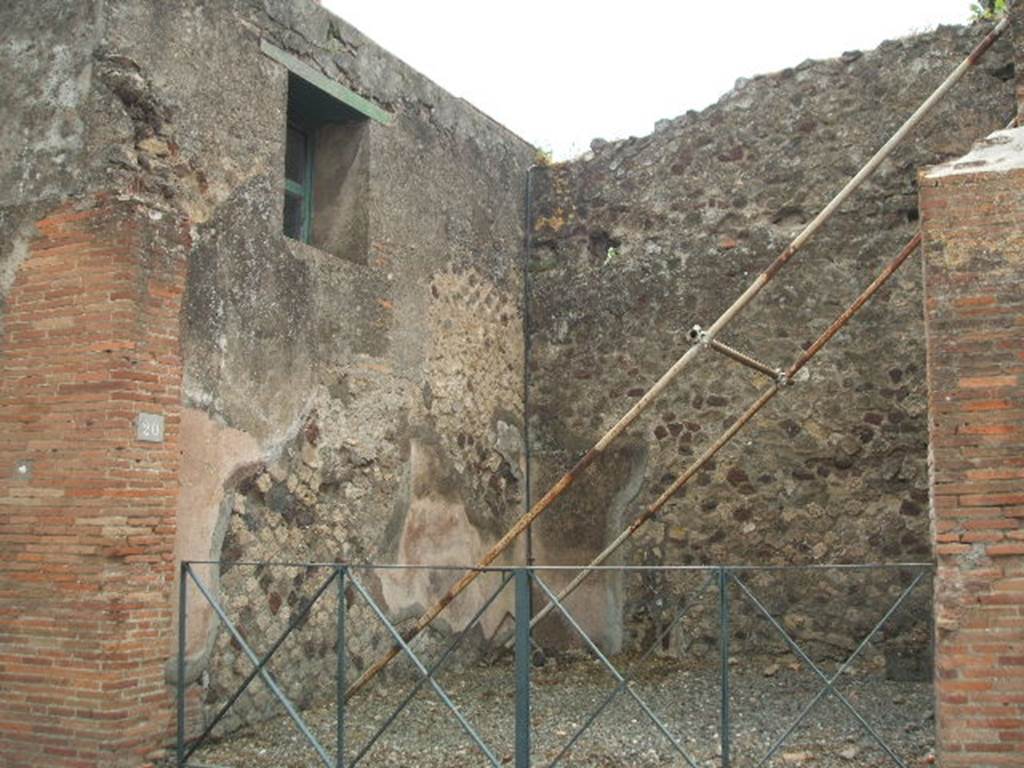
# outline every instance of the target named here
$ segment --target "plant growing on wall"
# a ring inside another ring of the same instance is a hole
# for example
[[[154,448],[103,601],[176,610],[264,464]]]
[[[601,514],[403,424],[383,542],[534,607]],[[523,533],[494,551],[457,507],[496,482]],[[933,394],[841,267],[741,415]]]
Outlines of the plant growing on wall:
[[[974,20],[992,20],[1002,17],[1008,9],[1010,0],[983,0],[979,3],[972,3],[971,8],[972,16]]]

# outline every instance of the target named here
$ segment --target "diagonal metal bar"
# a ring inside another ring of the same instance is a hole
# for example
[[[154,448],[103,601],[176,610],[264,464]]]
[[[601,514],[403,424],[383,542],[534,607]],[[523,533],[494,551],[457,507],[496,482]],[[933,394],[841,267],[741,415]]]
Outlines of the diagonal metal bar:
[[[448,709],[452,712],[467,735],[495,768],[501,768],[501,763],[495,755],[483,741],[469,722],[443,689],[431,675],[429,671],[411,649],[406,641],[383,612],[368,592],[353,574],[349,574],[349,580],[355,588],[361,595],[400,648],[409,658],[422,676],[427,680],[435,692]]]
[[[192,755],[210,735],[215,727],[226,714],[251,683],[262,671],[279,648],[291,634],[302,622],[322,595],[337,577],[337,571],[329,577],[313,595],[309,603],[291,621],[286,629],[273,644],[245,678],[242,683],[207,725],[204,730],[190,745],[185,754],[185,759]]]
[[[470,629],[475,625],[503,591],[512,578],[512,574],[508,572],[503,574],[502,583],[483,604],[453,641],[431,667],[428,672],[428,677],[421,677],[399,705],[355,756],[350,763],[350,768],[355,768],[379,739],[412,701],[429,679],[433,678],[450,656],[462,643],[467,636]]]
[[[548,598],[563,615],[575,631],[600,661],[609,671],[620,685],[626,680],[600,650],[567,609],[535,572],[534,580]],[[630,695],[663,736],[671,743],[676,752],[682,756],[691,768],[697,768],[696,764],[662,722],[638,694],[630,686],[625,685],[623,689]]]
[[[726,445],[734,438],[736,434],[766,406],[782,388],[781,380],[776,380],[762,393],[680,476],[625,529],[583,568],[577,574],[559,594],[559,598],[564,600],[599,566],[651,519]],[[790,381],[860,310],[892,277],[905,262],[921,246],[922,236],[919,231],[845,310],[822,332],[811,346],[785,371],[784,379]],[[553,605],[549,604],[536,613],[532,621],[534,627],[552,610]]]
[[[875,730],[840,692],[834,688],[830,680],[796,642],[739,577],[732,573],[733,580],[747,597],[769,621],[777,630],[791,649],[824,683],[829,692],[835,696],[888,756],[901,768],[907,768],[902,761]]]
[[[604,711],[633,680],[636,675],[627,675],[590,715],[569,741],[549,764],[547,768],[554,768],[571,749]],[[636,666],[640,666],[649,658],[660,643],[675,629],[692,607],[704,594],[715,579],[713,574],[707,578],[694,596],[685,602],[669,625],[656,637],[655,641],[636,662]]]
[[[265,668],[259,668],[258,673],[263,681],[285,709],[302,734],[317,753],[326,768],[334,768],[334,762],[315,736],[306,725],[294,706]],[[230,634],[253,664],[257,665],[261,661],[236,628],[217,601],[211,594],[205,585],[195,572],[190,569],[189,574],[201,593],[213,609]]]
[[[713,340],[725,326],[749,305],[841,206],[878,168],[945,96],[976,64],[1009,27],[1009,18],[1003,18],[975,49],[966,57],[872,157],[803,230],[720,316],[705,332],[708,340]],[[689,348],[637,401],[534,505],[530,510],[518,518],[509,529],[478,561],[478,567],[486,567],[496,560],[534,520],[556,501],[653,403],[694,360],[702,347],[698,345]],[[410,639],[424,630],[480,573],[476,570],[467,570],[437,602],[421,615],[406,634]],[[366,669],[361,677],[350,686],[348,696],[353,695],[360,690],[394,658],[402,651],[398,645],[394,645]]]
[[[912,582],[901,594],[885,614],[834,674],[829,679],[829,684],[822,687],[801,711],[795,720],[773,744],[766,755],[756,764],[755,768],[760,768],[765,765],[798,727],[826,693],[831,691],[835,683],[852,663],[863,651],[877,632],[881,629],[898,610],[924,577],[926,572],[922,570],[917,575]]]

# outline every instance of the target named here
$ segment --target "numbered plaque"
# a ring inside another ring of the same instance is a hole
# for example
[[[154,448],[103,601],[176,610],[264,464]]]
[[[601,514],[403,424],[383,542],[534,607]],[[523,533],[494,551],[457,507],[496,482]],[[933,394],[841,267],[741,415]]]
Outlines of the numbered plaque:
[[[157,414],[143,413],[138,414],[136,422],[136,436],[138,441],[161,443],[164,441],[164,416]]]

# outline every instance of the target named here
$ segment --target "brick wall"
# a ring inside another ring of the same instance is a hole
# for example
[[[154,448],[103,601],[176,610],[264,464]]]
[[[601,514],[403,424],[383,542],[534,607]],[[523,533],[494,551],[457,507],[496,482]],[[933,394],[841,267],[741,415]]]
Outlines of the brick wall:
[[[180,229],[169,219],[127,203],[100,198],[83,207],[62,207],[37,223],[38,234],[10,289],[0,340],[0,764],[9,768],[52,766],[136,766],[166,736],[173,704],[163,674],[171,642],[180,375],[178,316],[184,276]],[[140,410],[166,415],[165,443],[136,442],[133,419]],[[27,473],[18,472],[23,462],[30,462]]]
[[[1024,289],[1024,169],[995,161],[1005,143],[994,143],[964,164],[939,167],[921,176],[921,201],[925,238],[925,269],[933,525],[938,568],[936,583],[936,696],[940,763],[947,767],[1024,766]]]

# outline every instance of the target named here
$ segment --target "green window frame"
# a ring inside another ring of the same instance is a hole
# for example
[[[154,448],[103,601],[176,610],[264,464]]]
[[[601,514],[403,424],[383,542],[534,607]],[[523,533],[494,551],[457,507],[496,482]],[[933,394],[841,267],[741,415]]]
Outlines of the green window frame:
[[[260,49],[268,57],[282,65],[290,72],[344,105],[385,126],[392,124],[394,116],[367,99],[362,97],[314,69],[291,54],[281,49],[264,39],[260,41]]]
[[[295,121],[289,121],[287,125],[284,223],[286,235],[310,244],[312,233],[314,154],[315,132],[308,127]]]
[[[320,214],[315,209],[313,197],[315,168],[314,148],[319,136],[319,129],[327,124],[371,120],[385,126],[393,124],[394,116],[377,105],[343,86],[294,56],[264,39],[260,41],[260,50],[271,59],[284,66],[288,73],[287,133],[285,152],[285,184],[283,226],[285,236],[316,246],[312,219]]]

